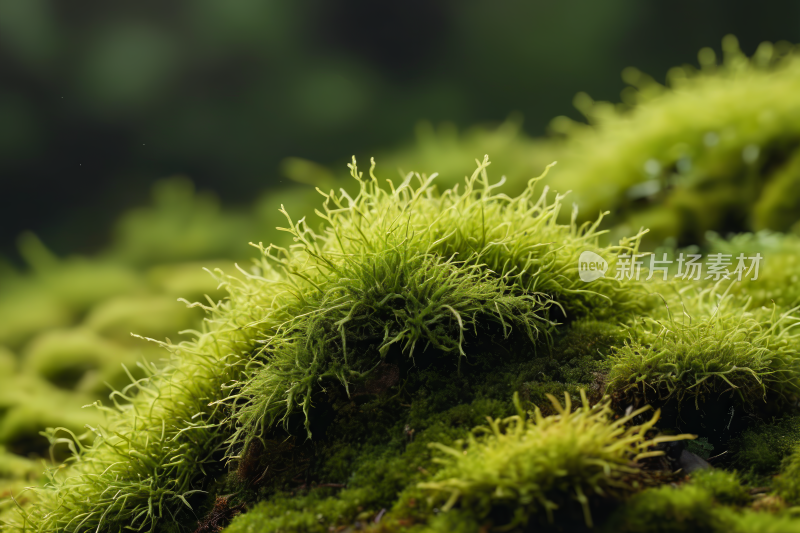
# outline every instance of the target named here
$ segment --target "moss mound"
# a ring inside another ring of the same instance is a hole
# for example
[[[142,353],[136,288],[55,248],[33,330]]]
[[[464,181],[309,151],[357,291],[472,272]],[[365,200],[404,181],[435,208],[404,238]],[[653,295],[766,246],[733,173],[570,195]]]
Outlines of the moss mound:
[[[736,38],[728,35],[722,42],[723,60],[720,65],[713,50],[707,47],[698,54],[700,69],[687,65],[669,70],[665,87],[634,68],[625,69],[622,77],[630,86],[623,92],[621,105],[593,101],[586,93],[577,95],[575,105],[587,118],[589,126],[559,116],[550,126],[565,138],[559,158],[566,163],[553,177],[560,190],[575,190],[575,199],[586,215],[610,208],[622,234],[627,228],[650,227],[650,242],[657,245],[666,237],[677,237],[682,244],[701,243],[707,230],[715,230],[727,233],[768,229],[787,232],[797,221],[798,116],[800,109],[796,95],[800,85],[800,64],[796,48],[786,43],[762,43],[751,59],[741,53]]]
[[[614,262],[615,253],[636,251],[635,237],[609,249],[599,247],[597,225],[558,224],[561,197],[535,192],[535,179],[521,196],[512,198],[496,193],[487,176],[485,159],[460,191],[456,188],[439,193],[432,185],[433,178],[409,174],[399,185],[380,188],[372,170],[368,179],[351,166],[361,190],[357,196],[325,194],[322,231],[316,233],[302,220],[286,228],[297,243],[290,248],[261,247],[262,259],[239,278],[218,275],[231,294],[227,300],[206,307],[210,315],[193,341],[162,345],[174,354],[168,368],[144,367],[148,374],[112,396],[117,406],[108,423],[94,429],[95,441],[90,445],[51,432],[53,444],[65,443],[78,451],[69,468],[55,470],[24,519],[45,530],[114,528],[123,524],[141,529],[183,520],[208,498],[200,495],[219,486],[230,461],[245,471],[271,454],[301,462],[332,453],[314,449],[318,427],[322,442],[332,446],[329,417],[341,417],[350,402],[369,399],[397,406],[384,395],[421,394],[421,380],[477,373],[473,366],[499,361],[487,342],[516,346],[540,358],[548,357],[559,322],[587,315],[626,317],[646,306],[644,288],[607,278],[586,289],[577,275],[577,257],[588,246]],[[447,385],[435,395],[438,409],[485,396],[472,391],[465,395]],[[280,475],[269,484],[274,490],[293,480]],[[525,383],[520,360],[514,357],[517,383]],[[583,337],[601,337],[583,329]],[[508,389],[501,395],[509,406]],[[481,377],[489,380],[485,365]]]

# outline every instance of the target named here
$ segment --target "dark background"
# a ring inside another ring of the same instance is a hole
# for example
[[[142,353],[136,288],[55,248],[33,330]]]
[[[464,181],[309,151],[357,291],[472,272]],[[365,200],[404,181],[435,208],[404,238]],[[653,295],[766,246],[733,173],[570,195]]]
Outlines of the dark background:
[[[418,120],[450,121],[460,127],[501,122],[513,112],[521,112],[528,134],[542,135],[550,118],[562,114],[578,117],[571,104],[575,92],[586,91],[596,99],[616,101],[623,86],[619,72],[631,64],[661,80],[670,66],[696,62],[697,50],[707,45],[719,50],[722,36],[735,33],[745,53],[751,54],[762,40],[800,42],[800,3],[785,1],[748,2],[679,0],[571,0],[547,1],[407,0],[403,2],[308,0],[145,0],[109,2],[105,0],[0,0],[0,255],[14,256],[16,236],[25,229],[35,230],[56,253],[93,251],[106,241],[110,224],[124,208],[145,203],[154,180],[176,174],[189,175],[200,188],[214,190],[227,205],[246,205],[256,193],[280,183],[279,162],[289,155],[343,167],[353,152],[365,158],[375,150],[409,142]]]

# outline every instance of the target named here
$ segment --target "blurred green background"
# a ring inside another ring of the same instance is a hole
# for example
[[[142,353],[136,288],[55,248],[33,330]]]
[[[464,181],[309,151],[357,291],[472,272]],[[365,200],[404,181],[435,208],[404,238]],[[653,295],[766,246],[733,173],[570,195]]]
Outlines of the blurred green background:
[[[661,80],[669,67],[692,61],[702,46],[718,47],[723,35],[736,34],[745,53],[751,54],[762,40],[800,42],[800,3],[787,1],[741,2],[670,0],[541,1],[411,0],[387,3],[362,0],[277,2],[268,0],[195,0],[107,2],[98,0],[0,0],[0,255],[22,264],[16,241],[21,231],[32,230],[58,255],[96,252],[111,242],[113,223],[125,209],[147,204],[154,181],[177,174],[189,176],[199,189],[213,191],[227,207],[251,206],[256,193],[288,185],[280,163],[287,157],[299,157],[342,169],[353,153],[364,159],[384,148],[411,143],[418,121],[450,122],[459,127],[499,123],[515,112],[524,117],[523,130],[532,135],[544,134],[548,121],[557,115],[580,116],[572,107],[573,94],[584,90],[597,99],[618,101],[621,69],[632,64]],[[231,255],[217,249],[211,255]]]

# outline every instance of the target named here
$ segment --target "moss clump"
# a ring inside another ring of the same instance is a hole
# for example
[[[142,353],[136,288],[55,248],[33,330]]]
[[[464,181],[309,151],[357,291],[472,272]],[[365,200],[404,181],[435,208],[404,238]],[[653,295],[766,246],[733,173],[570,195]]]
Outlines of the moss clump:
[[[586,525],[591,526],[592,522],[587,495],[607,495],[638,489],[637,477],[642,473],[632,462],[661,454],[650,449],[660,442],[685,439],[686,435],[648,438],[647,434],[658,419],[658,413],[642,425],[625,426],[627,422],[647,409],[642,409],[612,421],[612,412],[606,403],[591,407],[584,394],[580,408],[572,412],[570,397],[566,394],[566,403],[563,407],[551,396],[551,400],[559,415],[544,417],[537,407],[531,420],[524,414],[518,404],[519,414],[505,419],[490,419],[489,428],[480,428],[477,436],[474,432],[463,446],[449,447],[440,444],[436,446],[448,454],[444,468],[429,481],[420,484],[421,488],[433,492],[435,498],[443,503],[442,510],[447,511],[458,504],[481,517],[487,517],[494,507],[511,508],[511,527],[526,523],[530,514],[543,511],[551,522],[559,500],[565,496],[573,498],[582,505]]]
[[[205,307],[210,315],[193,341],[163,344],[174,356],[165,370],[145,366],[148,375],[113,396],[120,412],[94,431],[96,440],[88,447],[51,433],[53,442],[79,448],[69,468],[53,472],[24,519],[44,531],[112,530],[123,525],[148,530],[170,523],[187,523],[194,507],[208,501],[203,495],[225,477],[226,460],[244,460],[252,442],[267,442],[283,433],[311,435],[314,423],[345,408],[365,391],[367,397],[396,387],[392,365],[430,364],[437,375],[458,376],[459,368],[480,363],[480,343],[523,339],[529,348],[547,351],[548,337],[556,322],[589,314],[626,317],[647,306],[644,289],[609,278],[598,280],[588,290],[577,274],[578,256],[589,247],[613,262],[617,252],[635,252],[637,239],[626,239],[617,247],[600,248],[597,223],[578,226],[557,222],[562,197],[535,192],[535,181],[516,199],[496,193],[487,176],[485,159],[463,186],[439,193],[432,185],[433,177],[409,175],[400,183],[382,189],[371,170],[368,180],[352,166],[359,194],[327,194],[321,217],[327,223],[316,233],[302,219],[286,228],[296,243],[290,248],[262,247],[262,259],[238,278],[219,275],[219,282],[229,290],[229,299]]]
[[[771,532],[800,532],[800,523],[792,514],[783,512],[757,511],[747,507],[755,499],[741,484],[735,473],[715,470],[695,472],[688,482],[677,486],[665,486],[648,489],[634,496],[622,506],[602,529],[609,532],[640,533],[695,532],[725,532],[748,533]]]
[[[696,471],[691,477],[691,483],[710,494],[716,502],[727,505],[742,506],[751,502],[751,496],[747,490],[743,485],[738,474],[734,472],[730,472],[712,469]]]
[[[270,357],[254,360],[237,386],[242,391],[234,397],[237,430],[231,443],[236,455],[253,439],[278,422],[286,424],[293,413],[303,411],[307,431],[313,392],[324,380],[336,379],[347,388],[350,381],[364,380],[394,345],[411,358],[423,346],[464,355],[464,335],[495,324],[506,335],[516,327],[533,341],[551,328],[550,305],[558,306],[561,316],[608,312],[612,302],[620,317],[644,304],[633,287],[621,287],[617,280],[603,280],[590,291],[583,288],[576,272],[578,256],[588,246],[597,247],[597,224],[578,227],[556,223],[561,197],[549,204],[546,189],[542,195],[534,194],[534,180],[524,194],[514,199],[494,193],[486,175],[487,158],[466,182],[464,193],[455,188],[437,196],[430,187],[431,178],[418,177],[419,187],[413,188],[411,174],[396,188],[383,190],[372,172],[366,181],[352,164],[352,173],[362,186],[356,198],[327,194],[322,217],[330,224],[322,234],[315,233],[302,221],[287,228],[297,243],[291,250],[264,248],[266,267],[281,270],[289,284],[283,290],[293,295],[272,314],[283,321],[266,337]],[[635,245],[635,240],[628,240],[613,251]],[[602,251],[610,256],[612,249]]]
[[[492,325],[509,330],[520,328],[533,343],[552,327],[546,318],[549,304],[545,295],[515,291],[480,267],[423,255],[401,243],[385,243],[391,250],[348,257],[342,266],[331,265],[331,280],[317,283],[319,289],[283,312],[295,318],[270,339],[271,355],[258,370],[248,375],[238,396],[235,418],[239,430],[234,439],[246,447],[249,442],[280,422],[286,426],[292,414],[301,410],[305,415],[305,427],[311,437],[309,414],[313,393],[329,381],[338,381],[349,392],[353,385],[367,382],[395,344],[410,357],[419,359],[428,347],[453,354],[454,369],[466,354],[464,350],[465,332],[477,333],[479,323],[483,332]]]
[[[551,129],[565,137],[559,159],[566,164],[552,177],[560,188],[576,191],[575,199],[584,214],[611,208],[618,229],[650,227],[649,242],[658,245],[665,237],[677,237],[681,244],[699,244],[707,230],[734,232],[765,229],[787,231],[798,219],[797,172],[800,106],[795,96],[800,90],[800,58],[795,47],[785,43],[762,43],[751,59],[741,53],[736,38],[728,35],[722,41],[723,59],[720,65],[713,49],[705,48],[698,54],[700,69],[687,65],[669,70],[666,87],[632,67],[622,73],[629,86],[623,91],[621,105],[594,101],[586,94],[577,95],[575,105],[587,118],[589,126],[560,116],[551,123]]]
[[[779,314],[777,309],[748,311],[730,297],[708,290],[699,293],[688,305],[698,312],[692,317],[684,306],[684,315],[660,320],[644,318],[641,326],[634,329],[631,340],[616,350],[610,359],[613,365],[609,374],[609,389],[624,396],[636,396],[646,399],[692,401],[696,407],[711,395],[732,390],[746,406],[769,398],[786,401],[800,390],[800,362],[796,356],[797,334],[794,330],[797,320],[788,313]]]
[[[726,525],[725,521],[713,512],[715,502],[712,494],[701,487],[692,484],[678,489],[668,486],[649,489],[633,497],[610,522],[608,531],[623,531],[632,533],[669,532],[698,532],[723,531]]]

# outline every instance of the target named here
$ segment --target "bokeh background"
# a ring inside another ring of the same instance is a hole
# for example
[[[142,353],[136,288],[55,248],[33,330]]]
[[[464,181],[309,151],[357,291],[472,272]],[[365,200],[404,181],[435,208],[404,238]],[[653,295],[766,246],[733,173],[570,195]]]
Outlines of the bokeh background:
[[[287,185],[284,159],[295,156],[343,170],[352,153],[363,159],[388,148],[411,143],[419,120],[458,126],[500,123],[512,115],[523,117],[522,128],[531,135],[544,134],[549,120],[558,115],[581,117],[572,107],[573,94],[584,90],[597,99],[618,101],[623,67],[633,65],[661,80],[669,67],[693,61],[702,46],[718,47],[724,34],[737,34],[744,53],[751,54],[762,40],[800,42],[800,3],[785,1],[750,2],[669,0],[542,1],[412,0],[390,2],[303,0],[284,2],[265,0],[193,0],[117,2],[94,0],[0,0],[0,256],[24,266],[16,241],[21,232],[32,229],[56,254],[93,253],[108,245],[121,212],[150,202],[152,184],[172,175],[189,176],[199,190],[212,191],[230,211],[249,206],[264,190],[283,190]],[[162,194],[181,194],[181,184]]]

